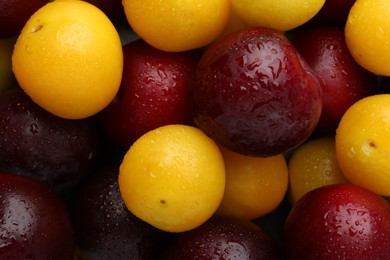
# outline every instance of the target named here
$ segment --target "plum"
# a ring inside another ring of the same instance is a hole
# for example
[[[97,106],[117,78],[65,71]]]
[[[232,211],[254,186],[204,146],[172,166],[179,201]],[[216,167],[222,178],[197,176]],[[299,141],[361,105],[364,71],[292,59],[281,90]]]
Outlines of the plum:
[[[291,41],[316,74],[321,84],[323,101],[322,113],[316,129],[317,132],[324,135],[334,135],[340,120],[345,111],[354,103],[360,99],[376,92],[377,79],[376,75],[362,68],[354,59],[350,53],[345,42],[344,32],[341,28],[333,26],[319,26],[305,29],[298,32]]]
[[[9,38],[17,36],[27,21],[33,13],[43,6],[49,2],[49,0],[27,0],[29,1],[21,0],[0,0],[0,38]]]
[[[143,134],[160,126],[171,124],[191,124],[189,105],[188,86],[190,77],[195,69],[198,58],[196,51],[190,51],[177,53],[169,52],[165,52],[154,48],[141,39],[138,39],[123,46],[124,58],[124,71],[121,86],[118,94],[114,101],[98,115],[100,124],[104,132],[113,142],[122,147],[128,148],[131,144]]]
[[[62,200],[47,186],[29,177],[5,173],[0,173],[0,253],[1,259],[73,259],[75,252],[75,245],[74,232],[71,219],[69,213]]]
[[[95,123],[92,119],[74,120],[63,119],[55,116],[44,110],[37,105],[17,86],[8,90],[0,95],[0,140],[0,171],[19,174],[29,176],[46,183],[56,191],[61,192],[77,184],[81,178],[87,174],[93,166],[94,162],[99,150],[99,134]]]
[[[292,208],[284,224],[283,237],[286,259],[388,259],[390,255],[390,204],[382,197],[377,194],[363,188],[349,184],[332,184],[315,189],[305,194]]]
[[[163,251],[161,259],[165,260],[200,259],[257,259],[255,260],[265,259],[269,260],[274,259],[280,259],[279,249],[276,241],[259,226],[249,221],[230,217],[218,216],[214,216],[203,224],[195,229],[177,234],[166,247],[165,251]]]
[[[78,250],[82,259],[155,259],[164,243],[164,239],[168,234],[151,226],[134,216],[126,207],[122,199],[119,191],[118,180],[119,166],[115,163],[103,166],[95,172],[88,176],[75,192],[73,199],[73,203],[71,207],[73,216]]]
[[[285,35],[273,29],[261,28],[254,28],[239,31],[221,38],[206,50],[200,59],[190,85],[190,92],[192,108],[192,116],[196,125],[219,144],[238,153],[255,156],[270,156],[285,152],[292,149],[300,144],[309,137],[317,125],[322,109],[321,89],[319,81]]]

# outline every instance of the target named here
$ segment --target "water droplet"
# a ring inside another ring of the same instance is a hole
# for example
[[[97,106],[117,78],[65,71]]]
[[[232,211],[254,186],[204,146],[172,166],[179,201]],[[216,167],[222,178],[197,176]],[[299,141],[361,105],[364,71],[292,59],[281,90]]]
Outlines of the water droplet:
[[[184,164],[184,162],[181,157],[177,156],[175,156],[174,159],[177,164],[181,166],[185,165]]]
[[[351,236],[355,236],[357,233],[357,231],[351,228],[349,228],[349,235]]]

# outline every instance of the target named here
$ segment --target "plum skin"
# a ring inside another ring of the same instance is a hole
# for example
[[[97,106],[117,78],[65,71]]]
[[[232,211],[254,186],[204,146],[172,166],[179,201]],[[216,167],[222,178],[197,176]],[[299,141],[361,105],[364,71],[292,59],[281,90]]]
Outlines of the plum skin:
[[[317,125],[322,109],[321,90],[319,81],[305,62],[296,51],[294,47],[284,35],[272,29],[260,28],[239,31],[222,38],[206,50],[200,59],[190,86],[190,93],[192,108],[192,116],[195,124],[218,143],[236,152],[247,155],[267,157],[285,152],[295,147],[307,139]]]
[[[14,173],[29,176],[48,184],[51,188],[60,193],[67,189],[75,186],[91,169],[95,162],[99,149],[99,135],[94,122],[91,118],[80,120],[68,120],[57,117],[44,110],[36,104],[23,92],[19,86],[15,86],[4,93],[0,96],[0,134],[2,137],[0,140],[0,171]]]
[[[361,259],[387,259],[390,255],[390,205],[385,199],[374,193],[363,188],[349,184],[334,184],[315,189],[307,193],[294,205],[287,218],[284,225],[283,238],[286,259],[334,259],[338,258],[349,259],[355,259],[357,255]]]
[[[252,222],[236,218],[225,216],[214,216],[200,226],[187,232],[179,233],[170,241],[162,252],[160,260],[199,259],[269,259],[280,259],[279,248],[275,239],[267,233],[259,226]]]
[[[320,134],[325,135],[334,135],[341,118],[347,109],[355,102],[364,97],[375,94],[376,90],[377,79],[376,75],[364,69],[354,60],[349,51],[345,42],[344,33],[341,28],[333,26],[317,26],[308,28],[300,31],[293,37],[292,42],[299,52],[309,64],[316,74],[321,84],[323,96],[323,108],[319,122],[315,131]]]
[[[169,124],[191,124],[191,120],[189,108],[188,83],[190,77],[195,68],[198,58],[197,52],[193,51],[189,51],[176,53],[161,51],[151,46],[141,39],[139,39],[123,46],[124,60],[124,71],[120,88],[116,98],[98,116],[100,125],[103,131],[111,141],[120,147],[128,149],[133,142],[145,133],[158,127]]]
[[[45,185],[29,177],[6,173],[0,173],[0,255],[2,259],[73,259],[75,247],[74,231],[69,213],[62,200],[50,189]]]
[[[129,211],[123,201],[119,191],[118,181],[119,167],[117,163],[108,163],[102,166],[95,172],[89,175],[80,185],[74,194],[71,209],[75,229],[78,252],[82,259],[147,259],[156,259],[162,245],[168,234],[155,228],[139,219]]]

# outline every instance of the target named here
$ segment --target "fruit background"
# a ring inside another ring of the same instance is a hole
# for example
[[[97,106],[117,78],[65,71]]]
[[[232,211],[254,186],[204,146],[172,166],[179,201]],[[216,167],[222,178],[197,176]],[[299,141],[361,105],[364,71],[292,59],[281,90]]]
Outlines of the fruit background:
[[[383,0],[315,0],[279,1],[217,0],[213,1],[99,0],[0,0],[0,259],[363,259],[390,259],[390,46],[390,2]]]

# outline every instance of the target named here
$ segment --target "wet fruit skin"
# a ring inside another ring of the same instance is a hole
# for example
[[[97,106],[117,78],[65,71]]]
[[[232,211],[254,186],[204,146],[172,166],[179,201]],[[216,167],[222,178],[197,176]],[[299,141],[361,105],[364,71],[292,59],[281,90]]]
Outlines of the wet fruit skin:
[[[44,110],[37,105],[17,86],[0,95],[0,141],[0,171],[20,174],[25,175],[44,182],[56,191],[60,192],[75,185],[82,177],[86,175],[93,165],[96,156],[98,152],[99,142],[99,137],[96,126],[91,119],[81,120],[68,120],[57,117]]]
[[[164,237],[168,234],[151,226],[137,218],[128,211],[120,196],[117,178],[118,176],[118,166],[114,164],[102,166],[98,171],[91,174],[78,188],[73,199],[72,210],[72,214],[74,222],[78,251],[83,259],[135,259],[155,259],[161,245],[163,245]]]
[[[218,217],[214,216],[201,226],[193,230],[182,233],[178,233],[166,247],[162,254],[162,260],[201,259],[255,259],[259,260],[264,259],[280,259],[279,250],[276,242],[269,234],[265,232],[257,225],[249,221],[226,217]]]
[[[315,189],[309,192],[300,199],[291,210],[284,225],[284,243],[286,259],[355,259],[358,255],[358,259],[387,259],[390,255],[390,204],[383,198],[378,195],[363,188],[349,184],[334,184]]]
[[[309,191],[322,186],[339,183],[348,183],[340,168],[336,155],[335,142],[334,137],[324,137],[322,138],[314,138],[306,142],[296,149],[294,151],[288,161],[288,170],[289,182],[288,197],[291,204],[293,204],[306,193]]]
[[[314,0],[310,1],[300,0],[291,1],[287,0],[283,0],[276,2],[272,0],[263,0],[259,1],[247,0],[231,0],[233,8],[246,24],[255,27],[264,27],[273,28],[284,32],[299,27],[311,19],[320,9],[324,4],[326,0]]]
[[[121,195],[127,208],[136,216],[155,227],[168,232],[182,232],[190,230],[202,224],[214,214],[221,202],[225,188],[225,166],[223,157],[219,148],[216,143],[199,129],[195,127],[186,125],[166,125],[150,131],[139,138],[128,150],[124,156],[120,166],[118,181]]]
[[[48,111],[60,117],[68,119],[83,119],[94,115],[102,110],[110,103],[117,93],[122,76],[123,62],[122,44],[117,30],[109,18],[97,7],[84,1],[51,1],[33,14],[26,23],[16,40],[12,56],[12,68],[16,79],[22,89],[39,105]]]
[[[390,2],[386,0],[356,0],[349,12],[344,31],[345,35],[346,43],[352,55],[361,66],[374,73],[381,76],[390,76],[390,48],[388,40],[390,36]]]
[[[210,1],[206,0],[184,1],[176,1],[172,0],[158,1],[150,0],[146,1],[142,0],[123,0],[122,2],[127,20],[134,32],[151,45],[158,49],[170,52],[180,52],[202,48],[208,45],[214,41],[224,29],[228,21],[232,3],[228,0],[218,0]]]
[[[16,36],[19,34],[24,25],[32,14],[41,7],[48,3],[48,0],[31,0],[27,1],[21,0],[0,0],[0,38],[8,38]]]
[[[364,69],[354,60],[349,51],[345,42],[344,33],[343,29],[333,26],[322,27],[318,26],[299,31],[294,37],[292,41],[294,45],[316,74],[321,84],[322,91],[323,105],[321,117],[315,130],[321,134],[334,135],[336,129],[343,114],[353,103],[362,98],[375,93],[377,81],[376,75]]]
[[[362,99],[353,104],[344,114],[337,129],[335,139],[336,143],[336,156],[344,176],[353,184],[363,187],[383,196],[390,196],[390,177],[389,173],[390,163],[389,159],[390,147],[390,140],[388,137],[390,133],[390,121],[388,120],[390,107],[390,94],[377,94]]]
[[[46,186],[28,177],[22,176],[14,174],[0,173],[0,255],[2,259],[56,259],[60,260],[67,259],[71,260],[74,256],[75,245],[73,228],[70,216],[64,204],[55,193]]]
[[[299,56],[293,46],[284,35],[272,29],[260,28],[253,28],[231,34],[223,38],[207,49],[201,58],[190,86],[193,119],[196,125],[221,145],[238,153],[256,156],[270,156],[285,152],[295,147],[307,139],[314,129],[319,119],[322,107],[321,92],[319,82],[305,62]]]
[[[128,148],[134,141],[147,132],[161,126],[169,124],[190,124],[191,120],[189,104],[188,87],[190,77],[195,69],[196,64],[198,60],[198,54],[193,51],[182,52],[178,53],[170,52],[165,52],[154,48],[142,40],[137,40],[123,46],[124,64],[124,71],[122,81],[118,95],[110,105],[99,114],[99,119],[102,128],[108,137],[115,143],[121,147]]]

